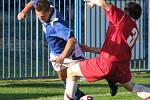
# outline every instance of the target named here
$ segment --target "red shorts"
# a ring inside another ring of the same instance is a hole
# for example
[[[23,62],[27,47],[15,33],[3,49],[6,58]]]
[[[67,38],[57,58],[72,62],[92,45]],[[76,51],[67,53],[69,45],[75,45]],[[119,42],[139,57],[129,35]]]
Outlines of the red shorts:
[[[102,58],[96,57],[98,58],[93,58],[85,60],[80,62],[80,68],[83,75],[87,81],[92,82],[97,80],[106,79],[112,80],[112,81],[120,83],[125,83],[131,80],[131,74],[129,66],[129,62],[125,62],[113,61],[109,61],[108,59]]]

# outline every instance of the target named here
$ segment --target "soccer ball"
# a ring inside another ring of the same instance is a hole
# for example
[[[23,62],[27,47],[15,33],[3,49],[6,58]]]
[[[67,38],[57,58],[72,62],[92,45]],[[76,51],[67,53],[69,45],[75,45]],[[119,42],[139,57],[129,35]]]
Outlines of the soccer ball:
[[[86,96],[83,96],[79,99],[82,100],[94,100],[94,97],[89,95],[84,95]]]

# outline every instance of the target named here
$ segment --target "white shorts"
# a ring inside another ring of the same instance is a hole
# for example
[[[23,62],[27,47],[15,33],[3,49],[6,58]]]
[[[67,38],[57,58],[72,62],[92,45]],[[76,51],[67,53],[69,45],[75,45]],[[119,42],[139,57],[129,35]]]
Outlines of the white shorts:
[[[52,61],[59,57],[59,55],[55,55],[51,53],[50,54],[50,60],[55,71],[59,71],[67,68],[68,67],[69,67],[78,62],[79,62],[79,61],[84,59],[84,55],[82,50],[81,49],[79,44],[77,43],[76,42],[75,47],[72,53],[69,57],[64,59],[64,63],[63,61],[62,66],[55,66],[54,67],[55,63],[56,62]]]

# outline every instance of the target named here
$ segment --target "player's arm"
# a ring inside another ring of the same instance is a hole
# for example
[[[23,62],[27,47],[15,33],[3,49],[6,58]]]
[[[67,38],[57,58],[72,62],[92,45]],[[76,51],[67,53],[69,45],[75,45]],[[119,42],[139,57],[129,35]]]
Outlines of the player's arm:
[[[88,5],[91,7],[96,6],[94,5],[100,6],[106,10],[106,11],[110,11],[109,10],[111,7],[111,3],[108,2],[108,0],[89,0]]]
[[[55,66],[61,65],[66,57],[68,57],[71,53],[75,44],[76,44],[76,40],[74,36],[75,35],[71,35],[73,34],[72,32],[68,40],[67,41],[66,45],[62,53],[59,57],[60,58],[57,58],[55,62],[56,62]]]
[[[81,48],[83,52],[87,52],[99,54],[99,53],[101,49],[100,48],[90,47],[84,44],[83,45],[82,43]]]
[[[27,3],[23,10],[19,13],[17,17],[19,21],[20,20],[21,20],[25,18],[27,13],[33,6],[32,1],[28,2],[30,3]]]
[[[67,57],[71,54],[72,50],[72,49],[76,43],[77,42],[73,34],[72,32],[69,38],[63,51],[61,55],[64,59],[65,58]]]

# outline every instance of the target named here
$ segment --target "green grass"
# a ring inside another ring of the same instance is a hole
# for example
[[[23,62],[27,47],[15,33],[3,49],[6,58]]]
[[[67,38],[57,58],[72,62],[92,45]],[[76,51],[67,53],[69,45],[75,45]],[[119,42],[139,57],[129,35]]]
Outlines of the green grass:
[[[0,100],[63,100],[63,96],[64,90],[62,81],[60,81],[56,79],[30,79],[26,80],[1,80],[0,83]],[[133,94],[128,92],[120,85],[119,84],[119,89],[117,94],[115,97],[111,97],[109,93],[109,89],[105,80],[101,80],[93,83],[89,83],[82,81],[78,81],[79,85],[83,91],[87,94],[92,95],[94,96],[95,100],[141,100],[140,98]],[[150,77],[150,73],[133,73],[133,75],[134,79],[137,83],[142,84],[150,88],[149,77]]]

